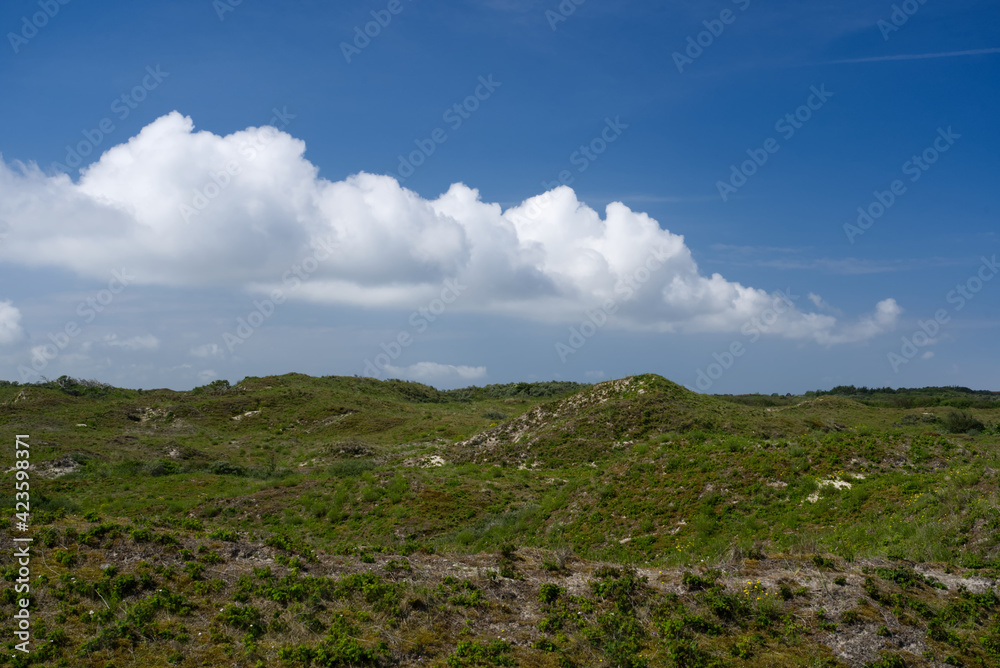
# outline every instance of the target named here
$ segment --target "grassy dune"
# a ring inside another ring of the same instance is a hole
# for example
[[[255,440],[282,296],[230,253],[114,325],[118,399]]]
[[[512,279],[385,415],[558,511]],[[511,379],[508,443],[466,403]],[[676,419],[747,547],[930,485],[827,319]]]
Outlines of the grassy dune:
[[[0,386],[0,416],[12,468],[14,434],[31,434],[33,653],[14,651],[15,569],[10,529],[0,530],[3,589],[0,606],[1,665],[128,666],[166,665],[411,666],[881,666],[1000,665],[998,492],[1000,403],[985,395],[966,396],[947,388],[900,393],[851,389],[802,397],[729,397],[698,395],[655,374],[586,386],[567,383],[523,383],[443,392],[417,383],[293,374],[205,386],[189,392],[125,390],[65,379],[42,385]],[[14,515],[14,479],[9,471],[0,484],[5,507]]]

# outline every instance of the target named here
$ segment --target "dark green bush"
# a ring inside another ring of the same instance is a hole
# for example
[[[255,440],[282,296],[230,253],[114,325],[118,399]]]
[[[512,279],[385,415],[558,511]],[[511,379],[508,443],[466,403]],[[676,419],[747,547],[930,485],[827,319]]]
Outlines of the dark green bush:
[[[985,429],[985,425],[979,420],[965,411],[957,410],[952,410],[947,413],[943,420],[943,425],[949,433],[966,433],[973,431],[981,432]]]
[[[234,465],[224,461],[216,461],[209,465],[209,472],[216,475],[229,475],[241,477],[245,477],[247,475],[247,471],[243,466]]]
[[[346,459],[334,461],[328,468],[329,475],[336,478],[344,478],[360,476],[364,472],[374,469],[376,465],[374,461],[365,459]]]

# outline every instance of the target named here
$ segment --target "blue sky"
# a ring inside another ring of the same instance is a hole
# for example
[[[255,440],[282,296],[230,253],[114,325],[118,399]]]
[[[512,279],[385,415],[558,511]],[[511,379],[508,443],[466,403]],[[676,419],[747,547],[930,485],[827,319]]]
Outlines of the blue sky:
[[[884,2],[629,2],[502,0],[443,3],[409,0],[346,3],[209,0],[146,3],[16,0],[0,7],[0,346],[0,378],[27,382],[67,374],[132,387],[185,389],[217,379],[290,372],[408,378],[444,387],[524,380],[598,380],[654,371],[700,392],[798,392],[841,384],[880,386],[960,385],[998,390],[998,228],[1000,5],[983,0]]]

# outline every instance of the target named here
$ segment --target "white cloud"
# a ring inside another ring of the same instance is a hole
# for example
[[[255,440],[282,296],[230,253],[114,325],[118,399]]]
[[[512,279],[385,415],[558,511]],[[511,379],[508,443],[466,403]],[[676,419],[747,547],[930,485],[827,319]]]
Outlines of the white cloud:
[[[871,338],[877,335],[893,330],[903,309],[894,300],[890,298],[877,302],[875,313],[861,318],[857,323],[842,327],[836,332],[817,332],[814,338],[821,344],[828,345],[860,342]]]
[[[21,314],[18,308],[16,308],[10,300],[5,301],[0,301],[0,345],[8,345],[19,341],[23,338],[24,334],[21,324]]]
[[[921,355],[921,359],[926,360],[933,358],[935,354],[933,351],[926,351]]]
[[[385,366],[385,371],[389,376],[426,383],[456,380],[465,381],[472,381],[486,378],[486,366],[458,366],[447,364],[441,364],[433,362],[420,362],[406,367]]]
[[[68,175],[45,176],[35,165],[0,163],[0,219],[6,220],[9,237],[0,250],[0,261],[32,266],[66,268],[88,277],[105,278],[110,267],[127,266],[141,285],[242,287],[264,293],[280,287],[289,298],[324,304],[344,304],[412,310],[437,300],[447,279],[465,287],[450,308],[567,324],[581,322],[587,310],[612,301],[616,314],[609,326],[663,332],[734,332],[773,303],[770,293],[700,271],[682,236],[661,228],[656,220],[614,201],[601,214],[578,200],[574,190],[563,186],[507,209],[481,200],[477,190],[456,183],[436,199],[425,199],[388,176],[361,173],[336,183],[317,177],[317,168],[304,159],[305,143],[272,128],[262,144],[258,128],[223,136],[195,131],[191,119],[174,112],[154,121],[126,143],[110,148],[74,182]],[[830,344],[864,340],[889,328],[894,322],[884,300],[873,315],[843,326],[834,316],[789,309],[767,332],[781,336]],[[224,188],[209,179],[230,164],[239,168]],[[309,245],[319,239],[330,240],[322,258]],[[323,261],[306,265],[310,255]],[[308,281],[294,276],[306,270]]]
[[[222,347],[216,343],[208,343],[191,349],[190,354],[193,356],[201,358],[222,357],[224,354]]]
[[[136,336],[125,340],[119,340],[115,334],[110,334],[105,337],[104,342],[107,346],[121,348],[129,351],[150,350],[156,350],[160,344],[160,340],[153,335],[149,334],[140,336]]]
[[[843,313],[838,309],[837,309],[824,300],[820,295],[810,292],[807,296],[817,309],[839,317]]]

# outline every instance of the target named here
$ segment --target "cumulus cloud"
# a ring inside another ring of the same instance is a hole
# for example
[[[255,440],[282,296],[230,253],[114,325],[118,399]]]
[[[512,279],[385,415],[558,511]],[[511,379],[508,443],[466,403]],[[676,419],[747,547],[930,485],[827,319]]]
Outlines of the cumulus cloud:
[[[874,313],[863,317],[856,323],[842,327],[838,332],[819,332],[814,336],[819,343],[829,345],[844,343],[853,343],[869,339],[879,334],[893,330],[903,309],[890,297],[877,303]]]
[[[464,381],[475,381],[486,377],[486,366],[459,366],[429,362],[420,362],[406,367],[398,367],[386,364],[385,372],[391,376],[426,383],[457,380]]]
[[[22,339],[24,334],[21,324],[21,314],[18,308],[16,308],[10,300],[5,301],[0,301],[0,345],[6,345],[14,343]]]
[[[841,316],[842,312],[829,304],[820,295],[810,292],[807,296],[810,301],[814,304],[815,308],[825,312],[831,313],[832,315]]]
[[[112,147],[74,180],[67,175],[46,175],[34,165],[0,163],[0,218],[7,221],[8,240],[0,249],[0,261],[32,266],[65,268],[100,279],[113,267],[135,267],[136,283],[151,285],[237,287],[266,293],[280,288],[289,299],[412,310],[440,298],[447,280],[462,290],[449,309],[501,314],[553,323],[578,323],[597,307],[615,311],[609,326],[663,332],[733,332],[768,308],[775,296],[714,274],[703,276],[682,236],[663,229],[656,220],[615,201],[602,214],[578,200],[573,189],[563,186],[504,210],[499,204],[481,201],[478,191],[458,182],[435,199],[425,199],[388,176],[360,173],[338,182],[319,178],[317,168],[304,158],[305,143],[273,128],[251,128],[225,136],[195,130],[191,119],[174,112],[155,120],[126,143]],[[790,338],[813,339],[826,345],[864,340],[892,327],[898,307],[892,299],[880,302],[873,314],[846,325],[833,316],[790,309],[766,332]]]

